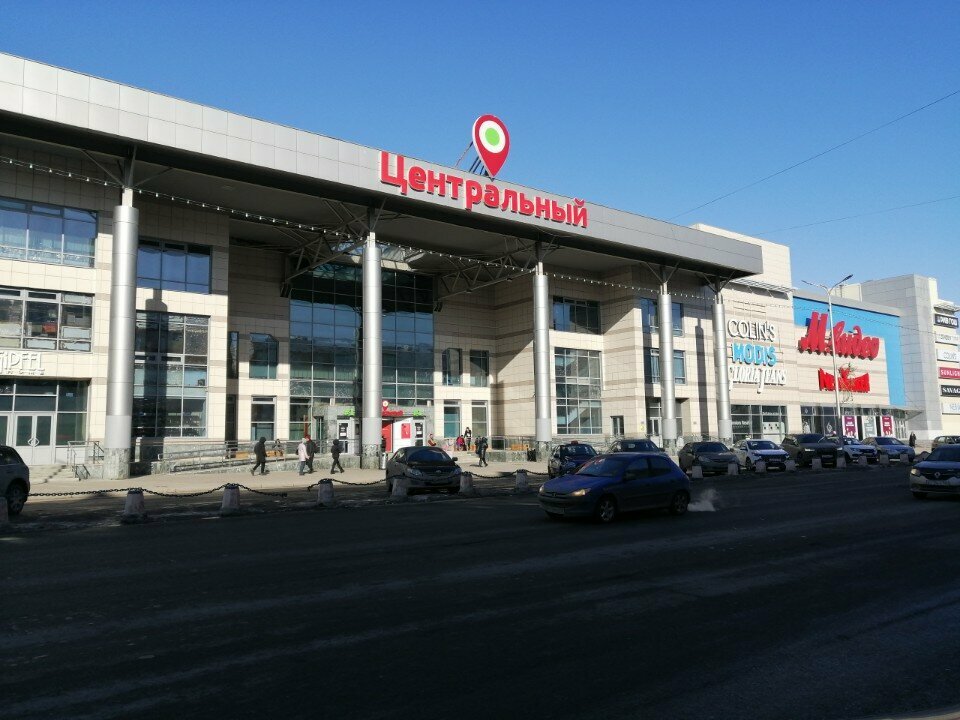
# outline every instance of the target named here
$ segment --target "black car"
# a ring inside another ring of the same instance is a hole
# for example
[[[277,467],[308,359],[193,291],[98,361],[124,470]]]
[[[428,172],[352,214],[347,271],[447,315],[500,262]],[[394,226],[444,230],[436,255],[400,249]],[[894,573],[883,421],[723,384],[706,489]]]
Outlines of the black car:
[[[805,433],[794,435],[788,435],[782,441],[781,446],[796,463],[798,467],[812,465],[813,458],[820,458],[823,466],[836,466],[839,449],[837,444],[829,440],[823,435],[816,433]]]
[[[662,449],[649,439],[631,439],[623,438],[612,443],[608,451],[609,453],[622,452],[650,452],[663,453]]]
[[[460,485],[461,468],[456,464],[457,458],[449,456],[443,449],[436,447],[406,447],[398,450],[386,463],[386,480],[388,492],[392,493],[395,479],[402,477],[408,479],[410,491],[419,490],[445,490],[451,493],[459,492]]]
[[[557,446],[554,450],[548,463],[548,477],[552,478],[568,474],[573,472],[587,461],[596,456],[597,452],[591,445],[584,443],[572,442]]]
[[[737,457],[727,446],[720,442],[714,441],[704,441],[688,443],[682,447],[678,454],[678,462],[681,469],[688,472],[694,465],[699,465],[704,474],[713,473],[726,473],[731,462],[739,465]]]
[[[7,446],[0,445],[0,497],[5,497],[8,504],[8,511],[10,515],[16,515],[21,512],[28,497],[30,489],[29,469],[14,448]]]

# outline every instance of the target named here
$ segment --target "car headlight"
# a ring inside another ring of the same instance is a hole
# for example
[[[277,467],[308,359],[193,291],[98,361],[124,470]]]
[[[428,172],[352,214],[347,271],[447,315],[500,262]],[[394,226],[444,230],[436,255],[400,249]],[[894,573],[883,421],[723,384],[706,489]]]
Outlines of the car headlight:
[[[589,491],[588,489],[582,488],[568,494],[572,497],[582,497],[586,495]]]
[[[545,485],[546,484],[543,484],[539,487],[538,494],[543,494],[546,492]]]
[[[407,468],[407,474],[413,477],[422,477],[422,471],[416,468]]]
[[[916,468],[911,468],[910,473],[911,475],[918,476],[920,475],[920,471]]]

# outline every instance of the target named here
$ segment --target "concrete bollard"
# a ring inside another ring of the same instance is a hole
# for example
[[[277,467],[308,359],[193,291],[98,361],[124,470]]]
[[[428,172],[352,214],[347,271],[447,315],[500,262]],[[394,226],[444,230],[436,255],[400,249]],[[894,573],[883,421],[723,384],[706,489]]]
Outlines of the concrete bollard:
[[[393,480],[392,491],[390,500],[393,502],[401,502],[407,499],[410,483],[408,478],[400,476]]]
[[[10,526],[9,517],[8,502],[5,497],[0,497],[0,531],[7,530]]]
[[[473,475],[469,472],[462,472],[460,478],[460,485],[459,494],[463,496],[471,496],[476,494],[476,493],[473,483]]]
[[[836,463],[836,469],[846,469],[847,465],[846,458],[845,454],[842,453],[837,456]]]
[[[729,476],[735,476],[739,474],[739,464],[736,462],[732,462],[727,464],[727,470],[726,474]]]
[[[127,524],[143,522],[147,519],[147,514],[145,506],[143,490],[139,488],[128,489],[123,512],[121,518],[121,522]]]
[[[317,505],[324,507],[333,507],[335,504],[333,482],[331,478],[324,478],[319,481],[318,486]]]
[[[857,462],[858,466],[862,467],[866,467],[868,463],[867,462],[867,457],[863,455],[862,455],[858,457]]]
[[[518,469],[515,473],[516,480],[515,483],[515,491],[518,493],[524,493],[529,491],[529,481],[527,471],[523,469]]]
[[[691,479],[703,479],[703,474],[702,467],[698,464],[696,464],[691,467]]]
[[[884,467],[888,467],[890,463],[890,459],[888,453],[883,453],[878,455],[878,464]]]
[[[797,472],[797,465],[795,460],[791,458],[785,462],[785,468],[786,472],[793,473]]]
[[[811,467],[812,471],[817,472],[821,472],[823,469],[823,464],[821,458],[817,457],[813,457],[811,461]]]
[[[901,463],[905,465],[910,463],[909,462],[909,457],[907,453],[901,453],[899,457]]]
[[[225,485],[220,512],[221,517],[236,514],[240,511],[239,496],[239,488],[237,484],[230,484]]]
[[[759,460],[754,463],[754,471],[757,473],[766,473],[766,464],[763,460]]]

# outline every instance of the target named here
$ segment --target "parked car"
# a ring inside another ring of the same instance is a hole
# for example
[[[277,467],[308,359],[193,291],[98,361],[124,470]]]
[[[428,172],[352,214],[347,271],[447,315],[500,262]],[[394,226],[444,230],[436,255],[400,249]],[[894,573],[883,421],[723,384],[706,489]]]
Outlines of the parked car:
[[[861,441],[858,438],[846,436],[839,438],[832,436],[827,439],[838,444],[840,450],[848,463],[854,463],[861,457],[865,457],[868,463],[876,463],[878,458],[876,447]]]
[[[906,454],[909,462],[913,462],[916,454],[914,448],[909,447],[909,445],[894,437],[875,436],[864,439],[865,444],[875,447],[879,458],[886,455],[890,461],[899,461],[901,454]]]
[[[710,441],[688,443],[683,446],[678,454],[679,467],[686,472],[695,465],[701,466],[703,473],[726,473],[730,463],[739,463],[736,455],[721,442]]]
[[[779,469],[784,470],[789,456],[780,446],[772,441],[764,439],[743,439],[734,446],[733,450],[740,464],[749,470],[753,470],[757,461],[763,461],[768,469]]]
[[[562,444],[555,448],[548,462],[548,477],[552,478],[571,473],[593,457],[597,456],[597,452],[590,444],[575,442]]]
[[[786,451],[799,467],[812,465],[813,459],[819,457],[823,465],[836,466],[839,449],[837,444],[828,440],[825,436],[815,433],[804,433],[795,435],[787,435],[780,446]]]
[[[625,452],[595,456],[573,473],[549,480],[541,486],[538,497],[541,506],[549,518],[556,519],[563,517],[592,517],[600,522],[610,523],[622,512],[652,508],[666,508],[673,515],[684,515],[690,500],[690,482],[686,475],[672,460],[659,453]]]
[[[609,453],[622,452],[655,452],[667,455],[664,451],[649,439],[629,439],[623,438],[613,442],[608,451]]]
[[[944,445],[960,444],[960,436],[951,435],[937,436],[932,442],[932,450],[936,450],[939,446]]]
[[[397,478],[404,477],[408,479],[410,490],[446,490],[451,493],[459,492],[461,468],[456,465],[457,457],[451,457],[440,447],[406,447],[398,450],[386,462],[386,480],[388,492],[392,493],[394,482]]]
[[[13,447],[0,445],[0,496],[5,497],[7,501],[9,515],[16,515],[21,512],[30,493],[30,470]]]
[[[931,452],[926,459],[919,461],[910,471],[910,485],[913,496],[918,499],[925,499],[929,494],[940,495],[960,495],[960,444],[947,445],[942,444]]]

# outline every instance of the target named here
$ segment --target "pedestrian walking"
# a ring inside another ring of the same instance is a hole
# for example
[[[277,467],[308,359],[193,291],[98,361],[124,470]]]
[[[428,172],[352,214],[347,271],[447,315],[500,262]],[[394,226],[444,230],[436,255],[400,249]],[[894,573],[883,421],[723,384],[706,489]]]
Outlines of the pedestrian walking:
[[[335,438],[332,442],[331,447],[331,455],[332,459],[331,470],[331,474],[335,473],[338,468],[341,473],[345,472],[339,460],[341,449],[340,440]]]
[[[464,431],[463,435],[464,439],[464,449],[468,451],[470,450],[472,441],[472,431],[468,426]]]
[[[307,464],[310,473],[314,473],[313,461],[317,450],[317,446],[314,440],[307,434],[306,442],[307,456]]]
[[[911,432],[908,442],[910,447],[915,449],[916,443],[916,436],[915,432]]]
[[[484,467],[488,466],[486,458],[488,443],[486,436],[480,436],[477,441],[477,454],[479,458],[479,466]]]
[[[262,435],[254,446],[253,450],[255,458],[255,464],[251,470],[251,475],[255,475],[258,467],[260,468],[260,475],[266,474],[266,438]]]
[[[307,444],[307,439],[305,436],[298,445],[297,450],[298,462],[298,473],[300,476],[304,475],[304,471],[307,464],[308,457]]]
[[[455,448],[457,451],[461,451],[465,449],[464,439],[463,435],[459,435],[455,441]]]

